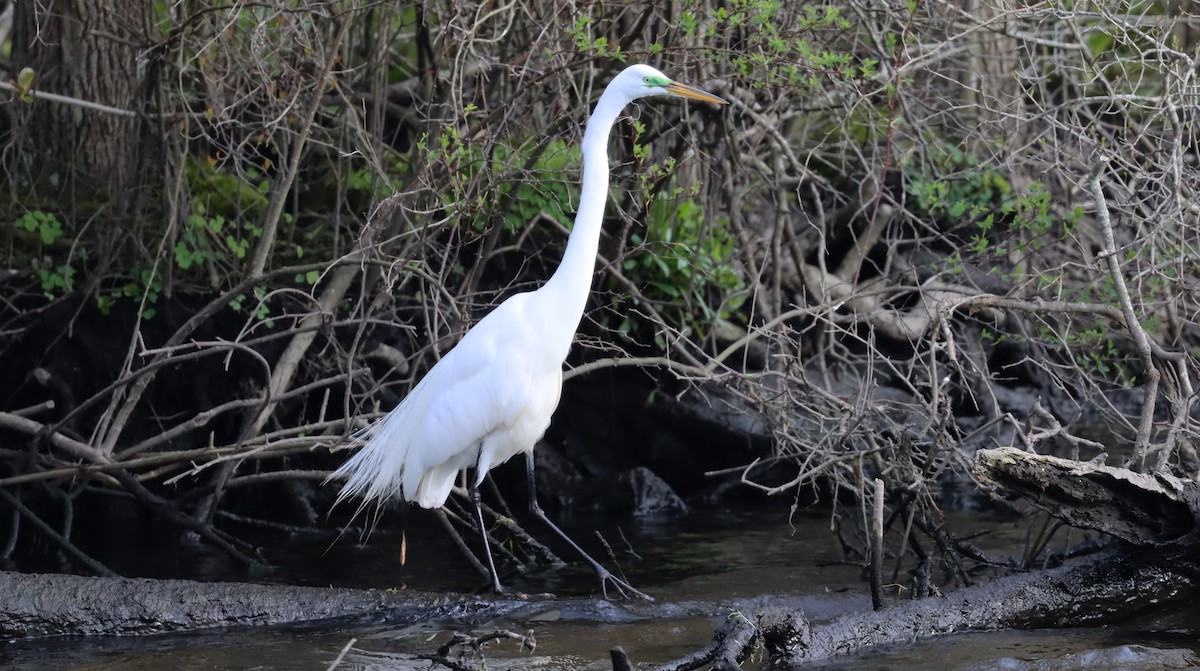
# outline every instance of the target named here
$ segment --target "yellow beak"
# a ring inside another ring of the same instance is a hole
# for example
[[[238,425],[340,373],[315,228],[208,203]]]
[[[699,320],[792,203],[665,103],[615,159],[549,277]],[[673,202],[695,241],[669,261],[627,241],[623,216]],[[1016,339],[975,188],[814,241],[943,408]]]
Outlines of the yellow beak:
[[[724,99],[696,88],[676,82],[672,82],[665,87],[671,95],[708,102],[719,105],[729,104]]]

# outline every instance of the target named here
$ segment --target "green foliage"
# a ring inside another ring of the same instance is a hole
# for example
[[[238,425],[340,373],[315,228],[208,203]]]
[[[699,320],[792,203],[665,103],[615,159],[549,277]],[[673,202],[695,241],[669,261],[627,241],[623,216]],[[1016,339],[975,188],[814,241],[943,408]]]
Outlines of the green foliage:
[[[705,2],[681,2],[677,26],[689,37],[699,34],[703,25],[704,43],[720,44],[735,35],[738,40],[737,48],[712,51],[706,54],[720,69],[738,73],[754,87],[777,86],[802,90],[819,89],[821,76],[851,78],[860,75],[860,68],[854,65],[855,56],[847,51],[836,51],[815,47],[813,38],[820,33],[845,31],[851,27],[835,4],[802,6],[777,0],[734,0],[712,11]],[[878,62],[872,61],[864,67],[873,71]]]
[[[316,270],[310,270],[303,274],[297,274],[294,278],[294,282],[299,285],[315,286],[319,280],[321,275],[320,271]]]
[[[63,233],[62,224],[55,214],[39,210],[25,212],[15,223],[15,226],[24,230],[37,233],[43,245],[51,245],[61,237]]]
[[[697,201],[690,198],[680,198],[681,188],[671,193],[661,192],[651,200],[647,208],[645,232],[631,234],[631,242],[636,246],[622,262],[622,270],[628,279],[643,288],[643,295],[658,306],[659,313],[676,327],[689,330],[701,337],[708,333],[717,319],[727,319],[741,307],[745,298],[743,281],[729,262],[736,248],[734,237],[724,225],[709,226]],[[635,325],[627,315],[617,327],[619,333],[628,338]],[[656,338],[659,347],[666,347],[660,333]]]
[[[1103,325],[1096,325],[1089,329],[1068,331],[1061,340],[1054,333],[1047,329],[1043,329],[1042,334],[1051,344],[1062,342],[1062,349],[1072,357],[1076,366],[1090,376],[1108,381],[1118,386],[1131,387],[1138,385],[1135,372],[1139,367],[1132,352],[1122,350],[1118,345],[1113,329]]]
[[[500,195],[510,195],[515,187],[517,193],[510,200],[511,206],[503,213],[502,218],[505,229],[511,232],[519,231],[542,213],[567,226],[576,207],[578,186],[563,179],[564,174],[579,164],[581,156],[578,148],[568,145],[561,138],[551,141],[533,165],[534,180],[503,181],[499,186]],[[503,161],[511,153],[506,150],[498,150],[495,154],[495,163]],[[481,227],[482,221],[476,221],[476,228]]]
[[[56,214],[41,210],[30,210],[25,212],[12,223],[14,231],[26,233],[39,248],[38,252],[31,255],[30,264],[39,281],[40,287],[44,295],[52,300],[73,290],[75,286],[76,269],[69,263],[54,261],[62,250],[54,248],[64,235],[63,225]],[[80,258],[86,258],[87,251],[81,249],[79,253]]]
[[[255,319],[263,323],[269,328],[274,327],[274,322],[270,317],[269,299],[267,297],[267,290],[261,286],[257,286],[253,289],[252,296],[254,301],[253,306],[253,315]],[[247,297],[245,294],[240,294],[229,302],[229,307],[236,312],[241,312],[247,308]]]
[[[191,193],[192,212],[185,216],[175,235],[175,242],[169,258],[174,267],[173,278],[176,283],[195,283],[217,290],[228,284],[230,277],[237,275],[254,242],[261,237],[261,228],[255,223],[266,207],[270,182],[256,169],[246,169],[243,177],[227,173],[214,161],[192,159],[186,164],[185,173]],[[102,313],[108,314],[115,303],[120,300],[145,301],[144,318],[153,318],[155,305],[163,290],[162,277],[166,270],[160,266],[156,271],[150,262],[142,262],[111,283],[97,295],[97,304]]]
[[[999,171],[989,166],[978,157],[967,153],[958,147],[942,143],[935,143],[932,165],[906,165],[904,172],[907,178],[906,189],[910,199],[910,209],[951,222],[977,218],[999,206],[1011,204],[1013,188],[1007,177]]]
[[[19,100],[24,103],[29,104],[34,102],[34,98],[31,92],[36,79],[36,71],[29,67],[24,67],[19,73],[16,82],[16,92]]]
[[[418,144],[418,150],[425,153],[429,161],[444,165],[449,173],[448,188],[437,192],[441,207],[452,219],[466,223],[477,232],[485,231],[492,221],[498,221],[509,234],[522,230],[543,213],[564,225],[569,225],[578,197],[578,184],[573,180],[564,180],[564,174],[579,166],[580,150],[561,139],[550,140],[534,157],[528,148],[495,144],[487,148],[486,158],[484,148],[464,141],[456,127],[446,127],[431,143],[424,137]]]
[[[240,176],[222,168],[218,162],[205,159],[192,158],[185,165],[185,174],[193,203],[198,203],[203,210],[239,219],[257,219],[267,210],[270,182],[257,167],[246,167]]]
[[[216,264],[230,270],[240,267],[240,261],[246,257],[252,240],[261,236],[261,229],[256,225],[250,224],[240,227],[229,226],[224,216],[217,214],[206,216],[204,208],[198,206],[196,212],[187,216],[181,229],[174,250],[175,265],[179,270],[188,271],[206,264]]]
[[[940,159],[935,166],[906,166],[908,203],[910,210],[937,220],[950,227],[973,222],[976,230],[970,235],[968,248],[959,251],[975,254],[1005,255],[1014,248],[1023,257],[1061,239],[1072,231],[1082,216],[1082,209],[1076,206],[1067,217],[1057,217],[1053,211],[1050,193],[1044,184],[1033,182],[1024,193],[1015,191],[1009,179],[1001,172],[973,156],[952,147],[944,149]]]
[[[126,274],[118,275],[111,278],[111,285],[105,290],[99,292],[96,298],[97,306],[103,315],[108,315],[115,304],[119,301],[125,300],[140,303],[144,300],[145,304],[142,314],[143,319],[151,319],[156,315],[155,305],[163,290],[162,271],[149,264],[140,264]]]
[[[43,268],[37,268],[36,272],[40,282],[42,290],[47,297],[52,299],[74,290],[74,281],[75,269],[68,265],[60,264],[59,265]]]
[[[623,62],[627,60],[619,45],[610,46],[608,38],[604,36],[590,37],[591,27],[594,22],[592,17],[585,15],[580,15],[572,25],[571,34],[575,41],[576,47],[579,52]]]

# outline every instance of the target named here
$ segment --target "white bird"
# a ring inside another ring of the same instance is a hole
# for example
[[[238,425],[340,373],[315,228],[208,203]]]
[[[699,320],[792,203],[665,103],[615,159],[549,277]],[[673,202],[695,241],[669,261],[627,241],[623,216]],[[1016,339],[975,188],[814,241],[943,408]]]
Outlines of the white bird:
[[[676,82],[648,65],[628,66],[611,81],[597,103],[584,133],[582,191],[577,214],[561,264],[540,289],[511,296],[480,321],[437,363],[402,402],[380,420],[356,433],[351,441],[362,448],[329,477],[346,480],[336,502],[353,496],[378,505],[397,497],[431,509],[443,506],[460,471],[473,467],[475,477],[468,481],[496,592],[502,591],[488,545],[476,489],[489,470],[519,453],[526,452],[532,512],[576,549],[597,571],[606,595],[609,581],[621,591],[648,598],[603,568],[551,522],[535,501],[532,450],[549,425],[560,398],[564,363],[581,319],[590,290],[609,186],[608,137],[620,113],[631,101],[650,96],[671,95],[725,105],[724,99]]]

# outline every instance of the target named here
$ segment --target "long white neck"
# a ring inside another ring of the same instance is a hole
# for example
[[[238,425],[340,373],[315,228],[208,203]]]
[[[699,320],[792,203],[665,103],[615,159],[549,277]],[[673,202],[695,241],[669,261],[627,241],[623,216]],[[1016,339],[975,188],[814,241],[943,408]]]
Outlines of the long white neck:
[[[611,129],[627,101],[614,91],[606,90],[599,100],[587,124],[582,144],[583,165],[582,190],[575,222],[560,266],[540,291],[550,296],[556,312],[555,325],[565,330],[557,335],[566,337],[568,346],[577,328],[587,301],[594,272],[609,184],[608,141]]]

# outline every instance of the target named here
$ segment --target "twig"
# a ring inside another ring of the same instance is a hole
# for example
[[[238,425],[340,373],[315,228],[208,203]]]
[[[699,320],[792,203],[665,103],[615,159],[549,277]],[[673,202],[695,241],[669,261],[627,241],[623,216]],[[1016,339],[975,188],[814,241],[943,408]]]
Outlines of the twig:
[[[725,622],[714,635],[708,646],[698,651],[677,660],[655,667],[653,671],[691,671],[711,663],[715,671],[728,671],[741,670],[737,660],[744,655],[748,646],[753,642],[758,632],[757,628],[741,612],[732,612],[727,615]]]
[[[435,515],[455,545],[474,568],[481,575],[486,579],[490,579],[490,571],[475,556],[451,522],[445,509],[440,508],[435,511]]]
[[[20,417],[27,417],[51,410],[55,409],[55,402],[52,400],[49,400],[24,408],[12,411],[10,414]]]
[[[1144,467],[1153,425],[1154,413],[1160,374],[1155,363],[1151,343],[1136,314],[1121,269],[1110,216],[1100,179],[1108,157],[1101,157],[1093,163],[1088,178],[1090,189],[1097,208],[1097,219],[1101,226],[1104,240],[1103,258],[1106,260],[1126,326],[1133,338],[1143,364],[1146,379],[1142,409],[1135,440],[1135,455],[1138,470]]]
[[[328,667],[326,671],[334,671],[340,664],[344,658],[352,648],[357,641],[357,638],[351,638],[343,647],[337,656]]]
[[[871,555],[870,583],[873,609],[877,611],[881,609],[883,604],[882,576],[884,557],[884,482],[876,477],[873,482],[872,548]]]
[[[49,444],[78,458],[97,464],[106,463],[110,461],[91,446],[60,433],[50,433],[47,429],[48,425],[10,413],[0,412],[0,428],[12,429],[33,436],[39,436],[45,433]]]
[[[327,263],[291,267],[274,270],[261,277],[246,279],[208,303],[173,333],[150,362],[135,371],[129,371],[120,378],[74,408],[49,429],[51,434],[55,433],[79,414],[105,397],[109,397],[109,406],[104,413],[104,417],[113,416],[103,429],[98,431],[96,441],[103,453],[111,453],[140,400],[160,369],[176,361],[170,348],[181,345],[191,336],[193,332],[236,298],[249,292],[254,287],[278,276],[287,276],[327,268]]]
[[[327,50],[323,69],[315,79],[308,108],[304,112],[302,124],[290,149],[290,154],[286,171],[275,181],[267,211],[264,215],[261,234],[247,271],[247,278],[254,278],[263,274],[268,259],[275,243],[275,233],[287,197],[291,190],[298,172],[301,157],[317,113],[322,103],[324,90],[329,84],[333,66],[338,60],[338,52],[350,22],[347,13],[340,13],[335,19],[336,33]]]
[[[236,546],[233,538],[223,534],[209,525],[181,513],[173,508],[169,502],[153,494],[127,472],[119,471],[114,475],[124,488],[153,512],[178,526],[194,532],[223,550],[228,554],[248,566],[255,567],[262,567],[262,563],[246,554]]]
[[[130,118],[137,118],[138,114],[133,111],[114,107],[95,102],[32,89],[22,90],[5,81],[0,80],[0,90],[31,96],[35,98],[79,107],[108,114]]]

